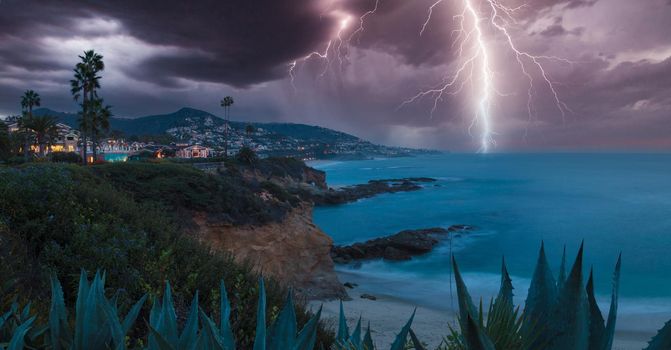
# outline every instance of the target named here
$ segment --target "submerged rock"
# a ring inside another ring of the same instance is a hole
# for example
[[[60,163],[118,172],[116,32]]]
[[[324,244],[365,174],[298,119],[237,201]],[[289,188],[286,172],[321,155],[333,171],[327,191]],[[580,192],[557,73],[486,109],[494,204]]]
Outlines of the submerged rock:
[[[468,225],[453,225],[446,229],[440,227],[412,230],[404,230],[393,235],[370,240],[362,243],[357,243],[347,246],[334,246],[331,250],[331,256],[334,262],[340,264],[344,264],[359,260],[374,259],[380,258],[391,261],[400,261],[409,260],[414,256],[425,254],[429,252],[443,239],[452,234],[456,235],[473,229],[473,227]]]
[[[374,296],[369,294],[362,294],[359,298],[366,299],[374,301],[378,299]]]

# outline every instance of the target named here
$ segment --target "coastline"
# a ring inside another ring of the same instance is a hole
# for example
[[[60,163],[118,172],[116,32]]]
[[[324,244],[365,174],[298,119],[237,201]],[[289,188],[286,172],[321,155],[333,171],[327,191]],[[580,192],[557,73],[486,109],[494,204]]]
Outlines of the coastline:
[[[339,280],[344,283],[348,282],[356,284],[355,288],[346,290],[352,300],[344,300],[343,305],[350,333],[361,316],[364,329],[370,323],[372,336],[377,347],[388,348],[394,340],[396,335],[406,322],[415,309],[416,313],[412,328],[420,340],[426,344],[428,349],[435,349],[441,344],[442,338],[448,334],[449,326],[458,327],[456,319],[456,306],[452,308],[449,301],[445,301],[445,307],[434,307],[426,305],[418,305],[410,299],[401,298],[381,293],[378,284],[383,282],[348,271],[336,270]],[[666,313],[661,313],[657,317],[651,318],[649,313],[633,314],[618,314],[613,350],[639,350],[645,348],[648,342],[654,334],[649,331],[651,327],[661,328],[656,324],[663,321]],[[326,301],[314,300],[308,304],[314,311],[323,305],[322,315],[324,319],[328,319],[337,328],[340,300],[334,300]],[[364,293],[375,296],[376,300],[361,298]],[[473,294],[479,294],[477,290]]]

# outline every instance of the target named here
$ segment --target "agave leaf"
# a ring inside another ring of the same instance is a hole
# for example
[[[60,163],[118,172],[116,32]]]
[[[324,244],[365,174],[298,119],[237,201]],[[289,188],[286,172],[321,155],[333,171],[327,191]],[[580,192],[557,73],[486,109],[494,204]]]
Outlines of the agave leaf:
[[[322,311],[321,305],[318,312],[307,322],[299,333],[294,346],[292,350],[312,350],[314,347],[316,342],[317,334],[318,323],[320,319]]]
[[[90,286],[85,272],[83,268],[80,274],[80,278],[77,297],[76,303],[75,318],[75,349],[84,349],[84,331],[86,307],[86,301],[88,297]]]
[[[586,288],[588,305],[590,314],[589,329],[589,350],[604,350],[602,349],[605,331],[604,319],[596,301],[594,293],[593,271],[591,268]]]
[[[199,315],[198,296],[198,292],[196,292],[192,301],[191,305],[191,309],[188,316],[183,330],[179,338],[178,349],[183,350],[194,349],[196,345],[198,337]]]
[[[62,338],[70,339],[69,331],[67,327],[68,324],[67,319],[67,310],[65,306],[63,293],[61,284],[55,275],[52,275],[50,279],[52,295],[49,317],[49,328],[51,344],[52,349],[57,350],[61,348],[61,340]]]
[[[371,334],[370,322],[369,321],[368,325],[363,341],[363,348],[366,350],[374,350],[374,345]]]
[[[549,266],[545,252],[543,243],[541,243],[541,247],[532,279],[530,285],[525,303],[523,328],[523,332],[527,334],[538,334],[536,345],[546,342],[554,331],[551,322],[551,317],[555,307],[557,295],[556,284]]]
[[[459,320],[462,332],[466,332],[466,321],[469,315],[477,321],[479,320],[478,314],[478,310],[474,305],[471,297],[464,282],[457,265],[456,259],[452,255],[452,261],[455,280],[456,284],[459,308]]]
[[[343,306],[342,300],[340,300],[339,323],[338,331],[336,337],[336,343],[342,346],[346,345],[349,338],[349,330],[347,324]]]
[[[29,318],[30,314],[31,303],[29,302],[30,303],[26,304],[22,311],[20,315],[20,319],[21,321],[26,320]]]
[[[666,350],[671,349],[671,320],[667,322],[649,342],[647,347],[643,350]]]
[[[412,329],[412,327],[409,331],[409,332],[413,346],[415,350],[425,350],[424,346],[422,344]]]
[[[416,308],[409,319],[403,327],[400,333],[396,337],[394,341],[391,346],[390,350],[403,350],[406,344],[407,338],[409,332],[416,312]]]
[[[481,328],[478,326],[477,321],[472,318],[468,313],[466,321],[466,332],[463,332],[464,339],[468,350],[496,350],[492,342]]]
[[[513,290],[512,281],[506,268],[505,259],[502,259],[502,264],[501,283],[500,287],[499,292],[494,302],[494,308],[502,307],[512,312],[513,308]]]
[[[12,336],[7,350],[20,350],[24,349],[24,339],[26,334],[32,326],[35,319],[35,315],[24,322],[15,329]]]
[[[228,350],[224,346],[222,339],[218,334],[216,326],[212,320],[201,310],[200,312],[201,320],[203,324],[203,328],[199,337],[198,342],[198,349],[213,350]]]
[[[259,293],[257,309],[257,318],[256,331],[254,345],[253,350],[266,350],[266,296],[264,283],[263,278],[260,278],[259,283]]]
[[[584,350],[588,348],[589,328],[589,322],[587,297],[582,278],[583,245],[582,243],[570,273],[561,292],[559,294],[557,307],[554,319],[558,332],[552,344],[551,349],[563,350],[567,349],[580,350]]]
[[[351,335],[349,339],[349,343],[355,348],[353,349],[361,349],[362,345],[361,330],[361,316],[360,316],[356,325],[355,329]]]
[[[277,318],[271,327],[268,336],[268,341],[267,348],[270,350],[279,350],[292,349],[295,345],[297,330],[297,324],[293,301],[293,296],[290,290],[285,303]]]
[[[611,301],[609,310],[608,319],[607,319],[602,347],[603,350],[611,350],[613,341],[617,315],[618,303],[619,289],[619,285],[621,265],[621,253],[618,257],[613,275],[613,280]]]
[[[557,281],[557,288],[558,292],[561,291],[566,280],[566,245],[564,245],[563,250],[559,273]]]
[[[176,317],[176,313],[174,307],[174,302],[172,296],[171,287],[169,281],[166,281],[166,286],[162,302],[161,315],[157,330],[170,344],[178,344],[178,329]]]
[[[149,317],[149,326],[155,330],[159,327],[161,316],[161,307],[159,304],[158,297],[154,297],[153,305],[152,306]],[[154,335],[154,332],[150,332],[148,336],[148,350],[156,350],[160,349],[160,344],[159,346],[158,341]]]
[[[235,350],[235,341],[233,333],[231,328],[230,321],[230,317],[231,309],[230,304],[224,282],[223,278],[220,282],[220,325],[219,336],[223,345],[225,349],[230,350]]]
[[[154,348],[152,349],[161,350],[174,350],[174,347],[170,344],[168,340],[167,340],[161,335],[159,331],[158,331],[151,325],[149,325],[150,332],[151,336],[155,339],[156,344]]]

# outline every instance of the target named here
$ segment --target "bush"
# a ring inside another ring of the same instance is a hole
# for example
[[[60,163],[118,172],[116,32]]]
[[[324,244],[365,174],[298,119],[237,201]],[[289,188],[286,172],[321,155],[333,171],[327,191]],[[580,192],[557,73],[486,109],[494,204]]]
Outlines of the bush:
[[[59,163],[65,163],[78,164],[82,163],[82,159],[80,155],[78,153],[72,152],[53,152],[55,153],[51,153],[50,158],[52,162]]]
[[[49,277],[52,272],[61,276],[67,303],[73,303],[81,269],[92,271],[100,268],[107,271],[107,283],[124,288],[119,295],[120,308],[127,308],[146,293],[152,296],[160,295],[165,280],[174,281],[175,305],[178,315],[183,316],[196,290],[200,290],[203,310],[218,316],[218,289],[220,278],[234,290],[230,296],[233,307],[231,323],[239,344],[245,349],[252,342],[256,324],[251,312],[255,307],[258,294],[257,277],[250,267],[234,263],[231,257],[214,251],[179,231],[175,210],[165,204],[184,195],[183,204],[203,200],[207,203],[218,203],[212,199],[198,197],[206,191],[217,189],[213,196],[223,193],[222,183],[193,169],[176,165],[180,169],[165,168],[163,164],[144,164],[124,165],[115,164],[87,167],[68,165],[42,164],[0,169],[0,274],[4,281],[14,281],[13,286],[2,295],[3,306],[15,298],[26,302],[31,301],[38,312],[48,309]],[[268,279],[268,306],[276,309],[283,301],[286,293],[273,281]],[[162,186],[170,176],[172,170],[178,183],[186,179],[185,174],[198,174],[179,189],[187,193],[176,192]],[[302,308],[298,312],[299,322],[306,322],[308,316]],[[204,204],[192,204],[198,208]]]
[[[258,158],[257,154],[250,147],[244,146],[239,151],[236,155],[236,160],[237,160],[242,163],[247,165],[251,165],[257,162]]]

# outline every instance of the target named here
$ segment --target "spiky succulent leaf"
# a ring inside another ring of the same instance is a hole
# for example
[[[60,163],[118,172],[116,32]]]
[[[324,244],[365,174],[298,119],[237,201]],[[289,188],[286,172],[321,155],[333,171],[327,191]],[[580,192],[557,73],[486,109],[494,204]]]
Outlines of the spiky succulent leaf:
[[[9,343],[7,350],[20,350],[24,349],[25,337],[30,328],[32,327],[35,320],[35,315],[24,322],[15,329]]]
[[[199,296],[197,291],[191,303],[190,310],[188,317],[181,334],[179,337],[178,349],[183,350],[190,350],[195,348],[198,337],[199,321]]]
[[[581,245],[570,273],[558,297],[558,301],[555,315],[553,322],[557,330],[556,336],[552,343],[550,349],[559,350],[571,349],[576,350],[585,350],[588,348],[589,328],[589,322],[587,298],[582,277],[583,245]]]
[[[666,350],[671,349],[671,320],[665,324],[649,342],[647,347],[643,350]]]
[[[160,316],[157,331],[171,344],[178,344],[179,339],[178,336],[178,330],[176,314],[174,307],[174,300],[173,302],[171,287],[169,281],[166,281],[165,291],[163,297]]]
[[[80,278],[77,297],[75,311],[75,345],[74,343],[75,349],[84,349],[84,328],[86,304],[86,300],[88,296],[89,292],[89,284],[88,279],[84,270],[82,270],[80,274]]]
[[[202,311],[200,311],[201,320],[203,325],[203,327],[198,340],[198,349],[207,350],[229,350],[225,348],[216,326],[212,320]]]
[[[361,317],[359,317],[359,318],[354,331],[352,333],[349,339],[349,343],[356,349],[358,350],[362,349],[363,343],[362,344],[361,329]]]
[[[409,335],[410,335],[413,346],[415,350],[425,350],[425,349],[421,342],[416,335],[412,329],[412,327],[409,331]]]
[[[230,323],[230,318],[231,308],[227,293],[225,286],[223,278],[220,282],[220,327],[219,334],[221,341],[223,345],[226,350],[235,350],[235,340]]]
[[[259,294],[257,308],[256,332],[255,337],[254,345],[253,350],[266,350],[266,296],[264,282],[262,278],[260,278],[259,283]]]
[[[391,346],[390,350],[403,350],[406,344],[407,338],[409,332],[416,313],[416,308],[409,319],[403,327],[400,332],[396,337],[394,341]]]
[[[560,291],[563,287],[564,284],[566,280],[566,245],[564,245],[563,250],[562,256],[557,283],[557,290]]]
[[[512,281],[507,270],[504,258],[502,262],[501,282],[499,292],[493,304],[498,308],[503,308],[507,309],[512,313],[513,307],[513,288]]]
[[[593,270],[590,270],[588,281],[586,286],[587,298],[589,310],[589,344],[588,349],[593,350],[602,350],[605,332],[604,320],[601,312],[598,306],[594,293]]]
[[[317,313],[309,319],[297,336],[295,344],[293,350],[312,350],[314,347],[316,342],[318,325],[321,316],[322,310],[321,305]]]
[[[530,285],[525,303],[523,329],[524,333],[531,334],[538,334],[536,346],[540,343],[546,342],[553,333],[550,321],[555,308],[557,295],[556,284],[549,266],[545,252],[543,242],[541,245],[536,265]]]
[[[618,257],[613,275],[613,280],[611,301],[609,311],[608,318],[606,324],[602,348],[604,350],[610,350],[612,347],[615,329],[616,320],[617,316],[618,304],[620,276],[621,266],[621,253]]]
[[[277,350],[292,349],[295,345],[297,330],[297,324],[293,301],[293,296],[291,291],[287,294],[287,299],[277,318],[271,327],[268,333],[268,339],[267,348],[270,350]]]
[[[49,327],[51,345],[52,349],[56,350],[70,346],[68,344],[61,344],[61,339],[72,339],[68,327],[67,314],[67,310],[65,306],[63,293],[61,284],[55,275],[52,275],[50,279],[52,296],[51,297],[51,303],[48,323]]]
[[[340,300],[339,309],[339,324],[337,333],[336,338],[336,343],[342,346],[348,343],[349,335],[349,330],[347,325],[346,318],[344,311],[342,300]]]
[[[155,341],[155,345],[150,345],[149,349],[160,350],[174,350],[175,348],[170,344],[168,340],[167,340],[161,335],[159,331],[158,331],[151,325],[149,325],[150,332],[150,336],[153,337],[154,341]]]
[[[466,321],[469,315],[477,321],[479,319],[478,315],[478,311],[474,305],[472,299],[464,282],[458,267],[456,260],[453,255],[452,259],[452,263],[454,275],[457,291],[459,310],[459,320],[462,330],[462,332],[466,330]]]
[[[374,350],[374,345],[371,334],[370,322],[369,321],[368,325],[363,341],[363,346],[365,350]]]
[[[492,342],[489,338],[469,313],[465,322],[466,326],[466,332],[463,332],[463,336],[468,350],[496,350]]]

